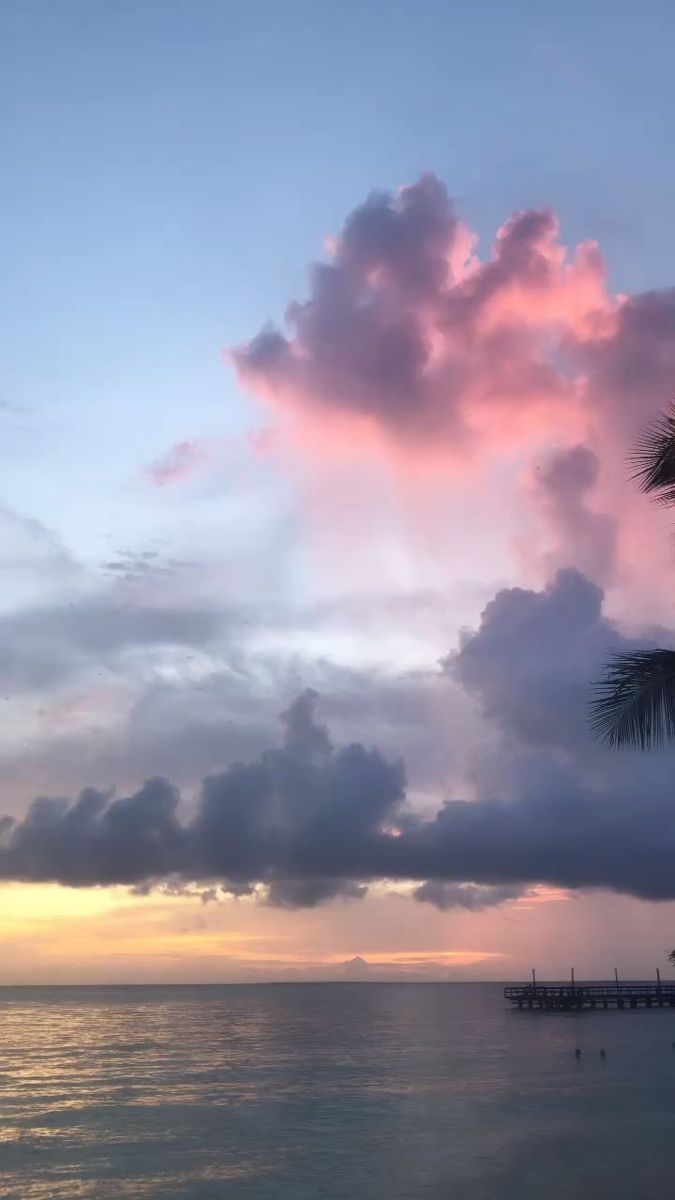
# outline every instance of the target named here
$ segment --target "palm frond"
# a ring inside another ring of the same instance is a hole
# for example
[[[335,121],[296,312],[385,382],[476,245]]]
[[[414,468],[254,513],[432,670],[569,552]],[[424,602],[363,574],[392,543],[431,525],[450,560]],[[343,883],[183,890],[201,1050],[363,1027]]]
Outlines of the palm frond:
[[[675,739],[675,651],[662,649],[643,651],[616,655],[607,666],[604,678],[594,686],[595,695],[591,705],[591,727],[595,735],[613,747],[638,747],[643,750]]]
[[[634,469],[632,478],[637,481],[641,491],[648,494],[657,493],[657,503],[666,506],[675,505],[675,401],[661,417],[645,430],[629,457],[629,461]]]

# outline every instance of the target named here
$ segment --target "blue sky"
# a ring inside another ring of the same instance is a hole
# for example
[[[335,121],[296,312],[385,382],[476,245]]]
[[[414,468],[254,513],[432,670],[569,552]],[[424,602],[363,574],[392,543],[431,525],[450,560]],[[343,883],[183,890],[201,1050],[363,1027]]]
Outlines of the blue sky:
[[[608,256],[615,287],[633,289],[669,283],[675,263],[671,221],[675,192],[669,96],[674,15],[670,4],[634,4],[427,3],[77,3],[4,5],[0,93],[6,133],[1,222],[6,290],[3,322],[4,400],[30,409],[42,467],[31,467],[35,440],[16,438],[6,472],[11,499],[54,512],[78,481],[90,491],[122,487],[137,467],[180,438],[236,431],[256,420],[220,361],[219,350],[282,314],[288,297],[304,293],[306,263],[321,254],[324,238],[372,187],[395,188],[431,168],[444,179],[473,227],[487,242],[510,210],[548,202],[558,209],[569,241],[597,236]],[[106,456],[91,453],[103,438]]]

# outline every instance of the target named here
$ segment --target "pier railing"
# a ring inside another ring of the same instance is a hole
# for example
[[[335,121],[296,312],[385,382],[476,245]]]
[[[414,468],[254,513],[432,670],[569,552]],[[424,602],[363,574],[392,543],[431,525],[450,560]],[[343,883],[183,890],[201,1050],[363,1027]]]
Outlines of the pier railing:
[[[675,982],[656,981],[601,981],[566,983],[558,982],[541,982],[513,985],[504,988],[504,997],[519,1009],[557,1011],[566,1011],[601,1008],[635,1009],[639,1007],[675,1007]]]

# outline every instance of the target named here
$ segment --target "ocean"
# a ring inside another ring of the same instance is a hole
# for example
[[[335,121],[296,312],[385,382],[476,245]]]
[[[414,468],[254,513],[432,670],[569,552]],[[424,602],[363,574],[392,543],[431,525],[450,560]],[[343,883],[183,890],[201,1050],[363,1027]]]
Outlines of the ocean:
[[[498,985],[345,983],[233,986],[1,988],[0,993],[0,1197],[21,1200],[172,1200],[485,1200],[656,1200],[675,1188],[675,1010],[558,1014],[511,1012]]]

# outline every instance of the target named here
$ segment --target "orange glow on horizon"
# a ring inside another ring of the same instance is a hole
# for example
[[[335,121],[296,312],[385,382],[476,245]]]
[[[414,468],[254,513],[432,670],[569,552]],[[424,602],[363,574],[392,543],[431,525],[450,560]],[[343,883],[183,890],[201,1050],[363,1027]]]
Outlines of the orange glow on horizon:
[[[166,973],[186,978],[232,977],[281,978],[288,972],[327,978],[345,978],[345,968],[354,958],[365,959],[366,968],[405,975],[474,966],[499,960],[505,955],[499,950],[448,946],[447,925],[426,944],[416,945],[415,929],[402,938],[406,947],[384,948],[371,938],[356,945],[350,932],[333,932],[330,946],[317,946],[316,937],[321,934],[321,920],[314,911],[299,915],[289,924],[288,915],[263,906],[226,899],[217,904],[197,905],[194,897],[134,896],[123,888],[68,889],[57,885],[6,884],[2,888],[2,917],[0,937],[5,952],[0,983],[11,982],[17,974],[29,981],[35,977],[66,981],[98,976],[100,972],[130,979]],[[374,908],[388,902],[384,896],[372,903]]]

